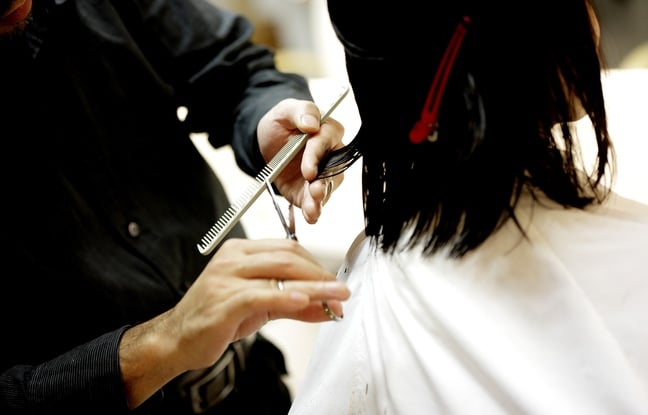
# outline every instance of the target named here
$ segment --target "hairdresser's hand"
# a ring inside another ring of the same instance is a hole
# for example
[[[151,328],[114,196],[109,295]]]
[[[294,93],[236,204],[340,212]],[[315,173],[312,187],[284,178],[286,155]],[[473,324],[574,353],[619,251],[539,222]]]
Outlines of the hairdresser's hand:
[[[316,223],[321,213],[321,209],[333,192],[343,180],[343,174],[324,180],[315,180],[320,162],[328,152],[343,146],[342,140],[344,132],[343,126],[333,118],[328,118],[326,122],[320,125],[320,111],[313,102],[293,99],[288,99],[281,102],[274,107],[260,120],[257,131],[260,149],[267,163],[293,135],[304,133],[312,134],[303,151],[299,153],[277,178],[274,183],[281,194],[290,202],[301,208],[305,220],[309,223]]]
[[[248,240],[240,239],[229,239],[221,246],[202,273],[175,307],[151,320],[126,331],[120,344],[120,363],[130,408],[136,407],[176,376],[188,370],[208,367],[217,361],[230,343],[259,330],[267,322],[274,319],[287,318],[309,322],[331,321],[322,308],[322,301],[326,301],[330,309],[338,316],[344,315],[341,302],[349,298],[350,293],[346,285],[335,280],[335,275],[322,268],[308,252],[296,241],[287,239]],[[283,280],[283,291],[278,288],[277,280]]]

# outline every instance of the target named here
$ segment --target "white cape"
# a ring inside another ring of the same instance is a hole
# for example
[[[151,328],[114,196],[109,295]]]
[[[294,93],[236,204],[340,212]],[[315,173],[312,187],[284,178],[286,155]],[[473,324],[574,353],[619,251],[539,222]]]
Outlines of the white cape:
[[[374,251],[362,234],[355,240],[337,277],[348,282],[353,294],[344,307],[344,321],[322,323],[304,378],[289,415],[494,414],[582,415],[621,415],[648,414],[648,207],[615,195],[603,207],[582,211],[543,206],[530,207],[527,199],[517,212],[530,239],[524,240],[511,221],[476,251],[457,261],[438,255],[425,259],[414,251],[390,257]]]

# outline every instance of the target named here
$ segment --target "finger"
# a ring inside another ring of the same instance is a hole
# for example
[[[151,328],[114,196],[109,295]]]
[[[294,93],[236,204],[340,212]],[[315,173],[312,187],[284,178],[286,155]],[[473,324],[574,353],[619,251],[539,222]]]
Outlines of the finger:
[[[316,223],[321,214],[322,208],[330,199],[333,193],[342,183],[344,179],[344,174],[342,173],[335,176],[324,179],[321,179],[305,184],[304,195],[301,208],[303,216],[307,223],[312,224]]]
[[[324,206],[329,199],[333,192],[334,182],[332,178],[322,179],[317,181],[312,187],[316,187],[317,189],[315,192],[310,193],[316,193],[321,196],[314,198],[320,198],[320,206]]]
[[[344,133],[344,128],[342,124],[333,118],[329,118],[326,122],[322,124],[318,132],[308,140],[304,149],[301,164],[302,174],[306,180],[311,181],[317,177],[319,166],[327,154],[336,149],[343,147],[344,144],[342,140]]]
[[[262,252],[246,256],[243,263],[239,263],[236,268],[236,274],[241,277],[246,278],[264,278],[290,280],[319,281],[335,281],[335,275],[310,258],[306,258],[288,251],[280,251],[278,252]]]
[[[245,290],[237,290],[230,298],[231,303],[236,305],[230,309],[230,316],[241,321],[246,321],[247,328],[240,328],[244,331],[249,330],[250,326],[257,329],[268,321],[282,318],[286,318],[309,322],[323,322],[331,320],[331,312],[336,316],[343,316],[342,300],[348,299],[350,293],[343,283],[308,282],[283,280],[283,290],[279,289],[281,280],[273,279],[257,279],[248,281]],[[324,300],[331,311],[327,314],[322,306]]]
[[[304,184],[302,201],[301,204],[301,211],[305,221],[310,224],[315,224],[319,218],[321,214],[322,208],[321,200],[316,200],[313,194],[310,189],[312,183],[306,182]]]
[[[348,299],[351,293],[346,284],[339,281],[321,281],[315,282],[309,281],[274,279],[258,280],[249,282],[254,283],[256,288],[250,288],[250,292],[257,298],[253,302],[258,306],[262,305],[264,301],[268,301],[269,306],[273,312],[292,312],[299,310],[312,303],[319,304],[322,311],[331,318],[342,315],[342,302]],[[307,302],[303,301],[307,297]]]
[[[314,134],[318,132],[321,127],[319,110],[317,108],[313,103],[308,103],[301,113],[298,111],[295,113],[299,114],[294,122],[296,127],[301,131],[305,133]]]
[[[315,257],[302,245],[298,242],[290,239],[268,238],[254,240],[239,238],[230,238],[225,241],[215,255],[218,259],[227,258],[236,255],[253,255],[263,253],[287,252],[304,258],[314,263],[318,263]]]
[[[303,308],[292,311],[281,311],[275,310],[268,314],[271,320],[281,319],[290,319],[313,323],[333,321],[329,315],[324,310],[321,302],[314,302]],[[344,313],[342,303],[335,301],[330,301],[328,304],[330,311],[342,321],[344,317]]]
[[[335,300],[342,301],[347,300],[350,296],[350,291],[345,283],[335,280],[312,281],[296,279],[271,279],[269,282],[270,288],[280,293],[288,293],[292,291],[297,291],[307,295],[311,301],[326,301]]]
[[[335,178],[331,177],[327,177],[329,178],[319,180],[314,186],[319,185],[319,193],[321,193],[321,198],[320,205],[324,206],[328,202],[336,187],[337,187]]]
[[[232,306],[230,310],[230,317],[241,320],[248,319],[254,315],[266,315],[269,319],[288,318],[308,319],[304,321],[326,321],[321,301],[327,301],[336,313],[342,313],[341,300],[334,298],[323,300],[311,298],[309,294],[298,290],[285,288],[281,292],[277,287],[277,280],[271,279],[260,279],[250,282],[245,289],[239,289],[231,294],[229,301]],[[313,297],[320,298],[332,297],[320,288],[313,287],[307,290],[315,293]],[[335,289],[335,297],[348,298],[343,288]]]
[[[287,281],[279,280],[275,283],[277,291],[283,293],[287,293],[296,290],[309,296],[311,303],[315,302],[319,305],[320,313],[311,306],[310,309],[299,309],[295,312],[288,312],[288,314],[281,314],[276,310],[268,314],[273,319],[279,317],[305,319],[308,321],[326,321],[323,317],[322,312],[329,320],[336,321],[341,321],[343,318],[343,310],[342,301],[347,300],[350,295],[350,291],[346,285],[338,281],[330,282],[322,282],[317,285],[311,282],[293,281]]]
[[[318,132],[320,128],[320,117],[319,110],[314,102],[289,98],[281,101],[268,111],[261,119],[257,127],[257,135],[262,156],[266,162],[270,161],[275,154],[283,147],[290,136],[302,132],[310,134],[314,134]]]
[[[288,98],[280,102],[271,109],[272,116],[278,120],[288,121],[291,125],[291,129],[297,129],[306,133],[316,133],[320,128],[320,120],[321,114],[317,105],[312,100],[292,99]]]
[[[333,306],[330,306],[328,302],[325,301],[321,303],[324,313],[333,321],[341,321],[343,318],[343,314],[338,312],[337,314],[332,307]]]
[[[326,204],[330,198],[333,192],[340,186],[344,179],[343,173],[335,176],[322,179],[316,181],[309,187],[311,194],[313,194],[314,199],[317,200],[321,198],[320,203],[322,205]]]

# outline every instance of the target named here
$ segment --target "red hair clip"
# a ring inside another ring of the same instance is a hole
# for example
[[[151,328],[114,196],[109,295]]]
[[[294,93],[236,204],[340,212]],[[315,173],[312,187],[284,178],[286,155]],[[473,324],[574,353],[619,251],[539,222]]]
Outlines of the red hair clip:
[[[411,142],[415,144],[422,143],[426,138],[431,141],[436,141],[437,123],[441,101],[449,76],[467,30],[470,19],[468,16],[464,16],[462,20],[457,26],[450,40],[435,74],[424,105],[420,118],[414,125],[410,131],[409,137]]]

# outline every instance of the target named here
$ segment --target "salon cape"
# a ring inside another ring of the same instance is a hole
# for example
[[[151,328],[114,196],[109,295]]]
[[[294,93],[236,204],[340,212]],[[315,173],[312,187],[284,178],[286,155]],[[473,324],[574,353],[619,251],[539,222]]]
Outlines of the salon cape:
[[[456,414],[621,415],[648,414],[648,206],[614,195],[605,205],[583,211],[530,204],[530,197],[522,201],[517,211],[529,238],[525,241],[511,221],[475,251],[456,261],[438,254],[427,259],[416,253],[402,253],[391,257],[373,250],[363,234],[352,245],[337,277],[348,282],[353,296],[345,303],[343,322],[322,323],[304,379],[297,392],[290,415],[325,415]]]

